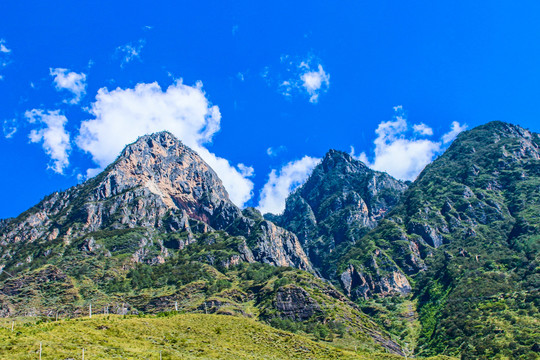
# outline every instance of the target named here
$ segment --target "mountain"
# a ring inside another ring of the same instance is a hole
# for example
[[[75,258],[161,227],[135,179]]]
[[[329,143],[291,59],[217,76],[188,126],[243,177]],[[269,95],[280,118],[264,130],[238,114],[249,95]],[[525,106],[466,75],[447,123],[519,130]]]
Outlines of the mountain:
[[[398,203],[407,185],[385,173],[371,170],[366,165],[343,152],[330,150],[305,183],[287,198],[284,213],[279,216],[266,215],[268,218],[296,234],[314,266],[325,278],[337,280],[336,268],[339,260],[347,250],[377,225],[392,208]],[[372,292],[380,294],[409,291],[410,287],[406,278],[396,266],[390,276],[382,276],[368,279]],[[350,295],[350,288],[344,286]]]
[[[341,347],[419,356],[446,355],[470,359],[537,359],[540,352],[538,325],[540,301],[540,135],[508,123],[492,122],[464,132],[410,184],[371,169],[343,152],[330,150],[305,183],[288,197],[284,214],[263,216],[254,208],[239,209],[230,200],[219,178],[201,158],[167,132],[146,136],[126,147],[116,161],[96,177],[66,191],[52,194],[17,218],[0,221],[0,316],[20,315],[74,317],[88,314],[91,305],[96,312],[131,314],[182,312],[232,315],[255,319],[286,331],[303,333],[316,340],[327,341]]]
[[[304,184],[288,197],[284,214],[265,216],[297,235],[315,269],[323,276],[337,285],[369,315],[406,344],[405,351],[424,355],[445,354],[473,358],[512,357],[535,358],[540,348],[540,340],[537,330],[540,279],[538,264],[540,245],[540,147],[539,135],[517,126],[500,122],[492,122],[461,134],[441,156],[425,168],[415,181],[408,186],[384,173],[375,172],[345,153],[330,151]]]
[[[89,234],[105,230],[144,229],[144,238],[130,245],[134,262],[161,263],[169,254],[169,248],[182,248],[194,240],[193,233],[232,229],[241,234],[249,233],[253,243],[253,252],[244,245],[240,252],[245,261],[263,261],[270,264],[282,266],[292,266],[311,271],[311,266],[296,237],[266,221],[256,221],[243,215],[240,209],[231,202],[226,191],[217,175],[198,155],[167,132],[163,132],[150,136],[145,136],[125,148],[117,160],[96,177],[67,191],[54,193],[32,208],[15,219],[8,220],[0,224],[0,243],[13,245],[0,248],[2,261],[0,268],[15,272],[33,262],[35,257],[44,258],[34,249],[43,243],[60,243],[68,244]],[[185,232],[187,236],[174,243],[173,239],[163,240],[160,235]],[[85,246],[94,249],[95,236],[87,236]],[[56,255],[52,251],[44,257]],[[25,258],[24,263],[16,260]]]
[[[232,203],[218,176],[198,155],[166,131],[142,137],[125,148],[117,159],[100,174],[80,185],[48,196],[35,206],[14,219],[3,220],[0,225],[0,316],[79,316],[88,314],[90,304],[95,311],[122,314],[160,313],[173,310],[235,315],[255,318],[281,328],[313,334],[321,338],[333,339],[337,336],[366,349],[381,350],[401,354],[401,348],[381,327],[366,316],[359,307],[329,284],[316,277],[315,272],[296,235],[263,218],[257,210],[250,208],[241,210]]]
[[[517,126],[500,122],[492,122],[460,134],[448,150],[425,169],[404,193],[399,204],[380,222],[378,226],[359,241],[340,260],[339,267],[345,290],[358,298],[367,295],[365,277],[374,276],[369,264],[377,253],[376,261],[383,255],[390,261],[387,269],[396,266],[407,275],[413,285],[412,292],[417,303],[421,328],[418,352],[422,354],[442,353],[452,355],[461,354],[462,358],[486,359],[495,357],[536,358],[540,342],[538,332],[540,275],[539,271],[540,227],[540,135]],[[378,317],[386,312],[380,310],[369,313]]]

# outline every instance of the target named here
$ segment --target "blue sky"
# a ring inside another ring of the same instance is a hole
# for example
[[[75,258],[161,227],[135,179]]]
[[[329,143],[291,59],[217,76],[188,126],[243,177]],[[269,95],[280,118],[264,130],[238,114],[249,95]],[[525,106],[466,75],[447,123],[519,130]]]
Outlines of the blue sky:
[[[50,193],[79,183],[114,159],[124,145],[143,133],[168,129],[200,153],[218,171],[234,201],[241,206],[258,206],[264,211],[280,212],[285,195],[305,178],[330,147],[346,151],[376,168],[403,179],[413,179],[425,164],[443,151],[457,132],[497,119],[540,131],[540,109],[540,3],[533,1],[454,1],[448,2],[340,1],[281,2],[223,1],[128,1],[56,1],[54,6],[42,1],[4,1],[0,3],[0,145],[3,197],[0,207],[0,217],[16,216]]]

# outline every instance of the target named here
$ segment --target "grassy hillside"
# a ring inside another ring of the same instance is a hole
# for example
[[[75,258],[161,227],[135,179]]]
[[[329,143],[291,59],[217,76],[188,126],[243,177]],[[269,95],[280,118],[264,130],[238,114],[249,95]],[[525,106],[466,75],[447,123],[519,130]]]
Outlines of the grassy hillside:
[[[171,248],[168,260],[161,264],[134,264],[124,248],[137,240],[143,230],[137,229],[95,232],[89,235],[95,242],[91,249],[85,248],[88,238],[84,237],[68,246],[57,244],[59,248],[52,251],[62,255],[48,257],[46,264],[38,267],[39,262],[32,263],[27,270],[0,274],[0,290],[0,317],[26,316],[59,318],[86,316],[91,303],[95,314],[102,313],[107,309],[109,313],[123,315],[154,314],[177,309],[182,312],[227,315],[238,315],[262,321],[282,330],[307,333],[319,339],[336,337],[336,341],[342,341],[344,336],[359,349],[373,351],[392,349],[394,353],[400,353],[400,346],[374,322],[361,312],[357,306],[327,283],[307,272],[285,267],[277,267],[259,263],[243,263],[223,265],[237,254],[243,238],[229,236],[223,232],[196,234],[193,242],[181,250]],[[164,243],[187,239],[186,233],[162,235]],[[56,245],[34,243],[33,246],[44,252]]]
[[[159,359],[160,353],[163,359],[389,359],[400,359],[400,356],[385,354],[365,354],[336,348],[325,342],[315,342],[304,336],[278,330],[250,319],[221,315],[183,314],[164,317],[147,317],[95,316],[91,319],[83,318],[53,322],[31,322],[28,318],[17,319],[13,333],[11,329],[11,320],[5,319],[0,320],[0,359],[37,359],[40,341],[42,345],[42,359],[82,359],[82,349],[85,348],[85,359]],[[434,359],[451,359],[445,357],[433,358]]]

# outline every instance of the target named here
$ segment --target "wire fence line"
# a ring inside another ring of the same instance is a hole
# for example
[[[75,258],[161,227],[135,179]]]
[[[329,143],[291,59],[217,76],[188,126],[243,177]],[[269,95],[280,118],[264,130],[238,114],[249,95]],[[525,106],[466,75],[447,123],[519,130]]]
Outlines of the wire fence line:
[[[66,347],[59,343],[51,340],[42,340],[34,344],[33,349],[29,351],[35,355],[40,360],[45,357],[55,356],[59,354],[64,354],[64,356],[70,356],[65,360],[73,360],[77,359],[88,360],[96,353],[102,353],[109,349],[109,347],[93,343],[89,343],[74,350],[67,350]],[[168,358],[175,355],[175,358],[182,358],[183,353],[179,350],[169,345],[161,345],[161,349],[147,349],[146,351],[155,354],[151,359],[162,360],[164,356]]]
[[[47,318],[56,320],[66,318],[76,318],[87,317],[91,318],[96,315],[148,315],[171,312],[175,312],[182,313],[186,312],[199,313],[213,313],[219,308],[214,301],[206,299],[202,301],[199,305],[185,301],[169,301],[160,303],[154,306],[145,305],[139,306],[126,301],[122,302],[113,302],[105,303],[97,301],[95,302],[89,301],[82,305],[72,305],[66,304],[59,306],[35,306],[29,305],[19,306],[7,306],[0,301],[0,317],[5,319],[22,317],[35,318]]]
[[[53,322],[75,318],[89,320],[96,316],[101,317],[111,315],[133,315],[135,316],[141,314],[130,304],[126,302],[113,305],[110,303],[96,309],[89,302],[87,307],[80,307],[79,310],[85,309],[86,313],[83,311],[72,312],[66,317],[61,317],[51,311],[45,314],[36,315],[32,315],[32,311],[27,311],[26,314],[31,316],[23,316],[23,320],[18,316],[12,317],[11,323],[6,317],[7,322],[6,326],[2,326],[12,333],[17,333],[19,327],[25,327],[33,321],[27,318],[34,318],[38,319],[49,318]],[[61,344],[52,340],[36,340],[34,347],[36,349],[31,351],[40,360],[44,357],[49,357],[53,354],[62,354],[69,353],[68,358],[72,360],[79,359],[86,360],[90,359],[93,353],[104,353],[100,349],[104,350],[109,348],[108,346],[90,342],[83,345],[77,350],[69,351]],[[167,358],[182,358],[183,353],[171,345],[163,344],[159,344],[160,349],[148,349],[147,351],[156,354],[150,359],[158,359],[162,360],[164,355]],[[167,312],[174,313],[180,313],[184,311],[182,302],[172,301],[167,309],[162,309],[161,313]],[[204,301],[199,310],[189,312],[201,312],[208,313],[208,309]]]

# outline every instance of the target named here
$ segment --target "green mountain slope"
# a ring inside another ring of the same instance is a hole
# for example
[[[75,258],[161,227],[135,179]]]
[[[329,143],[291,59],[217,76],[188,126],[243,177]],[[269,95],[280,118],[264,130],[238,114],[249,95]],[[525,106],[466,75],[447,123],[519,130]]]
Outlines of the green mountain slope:
[[[387,256],[414,280],[413,293],[418,303],[421,327],[419,354],[461,354],[462,358],[537,358],[540,341],[538,329],[540,315],[538,311],[540,280],[539,268],[540,230],[540,139],[539,135],[510,124],[493,122],[461,134],[445,153],[426,168],[405,193],[400,204],[376,228],[362,239],[342,259],[339,269],[361,268],[372,256],[366,249],[373,248]],[[425,262],[425,269],[412,266],[417,260],[412,256],[403,256],[405,248],[416,249],[415,256]],[[351,285],[352,292],[362,293],[362,282],[358,280]]]

